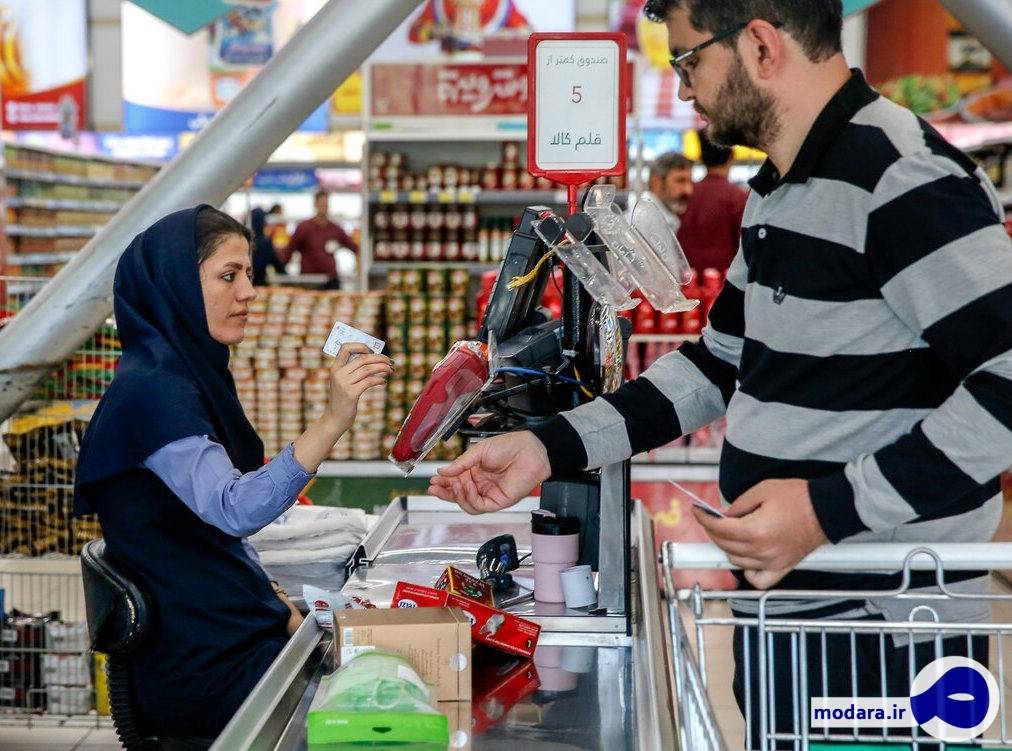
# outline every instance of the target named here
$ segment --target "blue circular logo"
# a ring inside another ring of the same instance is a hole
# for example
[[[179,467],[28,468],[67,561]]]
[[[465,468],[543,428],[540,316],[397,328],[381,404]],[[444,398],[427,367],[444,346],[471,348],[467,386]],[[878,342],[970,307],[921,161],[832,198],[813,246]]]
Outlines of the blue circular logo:
[[[952,656],[934,660],[919,672],[911,686],[910,706],[914,718],[924,731],[933,737],[948,742],[966,742],[982,734],[995,720],[999,707],[999,688],[993,675],[980,663],[968,658]]]

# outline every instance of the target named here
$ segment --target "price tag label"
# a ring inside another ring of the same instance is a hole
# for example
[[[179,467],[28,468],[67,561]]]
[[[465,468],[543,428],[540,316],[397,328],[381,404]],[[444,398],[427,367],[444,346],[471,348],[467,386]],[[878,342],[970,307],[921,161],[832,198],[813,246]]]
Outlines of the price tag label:
[[[449,190],[444,190],[438,193],[438,202],[442,204],[447,204],[456,202],[456,192]]]
[[[409,203],[414,204],[422,204],[426,202],[427,198],[427,194],[423,191],[416,191],[418,190],[409,192],[408,199]]]
[[[457,198],[459,203],[465,204],[474,203],[475,201],[475,196],[473,192],[465,190],[462,190],[458,192]]]
[[[386,204],[392,204],[397,202],[397,193],[394,191],[381,191],[378,196],[379,203]]]
[[[613,174],[615,170],[625,171],[625,112],[626,64],[623,44],[612,35],[602,34],[553,35],[531,41],[535,48],[531,57],[534,107],[532,129],[535,141],[531,171],[537,174],[571,173],[580,174]]]

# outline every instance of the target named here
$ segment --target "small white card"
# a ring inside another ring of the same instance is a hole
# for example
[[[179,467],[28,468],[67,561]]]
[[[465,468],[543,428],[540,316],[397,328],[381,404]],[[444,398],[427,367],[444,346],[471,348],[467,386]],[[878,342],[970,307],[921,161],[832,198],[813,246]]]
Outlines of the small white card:
[[[681,485],[673,480],[668,479],[669,483],[688,497],[694,506],[713,517],[722,519],[727,518],[723,512],[715,508]]]
[[[380,353],[385,346],[385,342],[362,331],[341,322],[336,322],[333,327],[323,348],[323,352],[331,356],[336,356],[344,343],[363,343],[376,354]]]

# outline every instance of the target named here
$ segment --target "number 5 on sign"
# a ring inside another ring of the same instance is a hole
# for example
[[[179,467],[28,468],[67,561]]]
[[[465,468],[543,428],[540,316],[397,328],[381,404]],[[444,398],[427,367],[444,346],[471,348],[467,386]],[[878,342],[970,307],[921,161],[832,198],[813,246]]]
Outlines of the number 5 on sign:
[[[529,131],[528,168],[533,175],[544,176],[562,184],[577,185],[604,175],[624,174],[626,167],[626,106],[629,86],[625,38],[622,34],[599,33],[576,33],[572,34],[532,34],[528,44],[529,90],[528,127]]]

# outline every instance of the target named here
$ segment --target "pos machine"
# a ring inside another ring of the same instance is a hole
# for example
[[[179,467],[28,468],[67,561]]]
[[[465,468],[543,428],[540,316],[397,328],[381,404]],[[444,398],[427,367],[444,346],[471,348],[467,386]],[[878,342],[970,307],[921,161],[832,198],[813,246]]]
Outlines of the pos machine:
[[[699,302],[685,299],[680,288],[692,278],[687,262],[658,208],[645,199],[636,206],[630,221],[616,203],[615,188],[607,185],[592,186],[578,206],[576,187],[600,176],[626,173],[625,119],[628,84],[624,38],[616,34],[533,35],[529,43],[529,171],[569,186],[569,213],[564,218],[547,206],[526,207],[509,243],[476,341],[458,342],[435,370],[401,429],[390,459],[408,473],[435,443],[458,432],[474,440],[526,428],[617,389],[623,382],[625,351],[632,327],[617,312],[634,308],[643,297],[662,313],[692,309]],[[622,617],[630,612],[630,472],[627,460],[601,469],[548,479],[541,487],[540,508],[581,521],[579,564],[589,564],[598,576],[598,611]],[[539,304],[548,283],[562,284],[562,319],[551,319]]]

